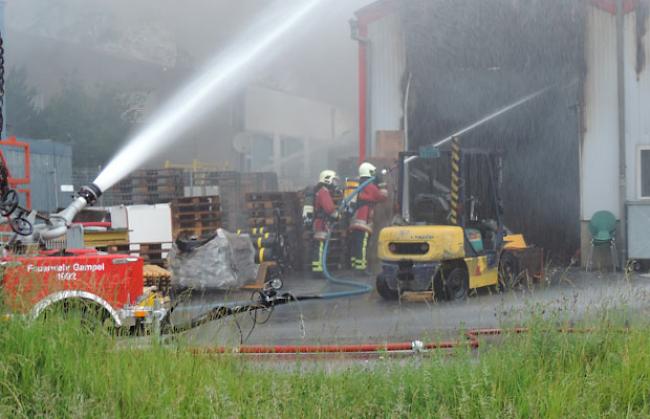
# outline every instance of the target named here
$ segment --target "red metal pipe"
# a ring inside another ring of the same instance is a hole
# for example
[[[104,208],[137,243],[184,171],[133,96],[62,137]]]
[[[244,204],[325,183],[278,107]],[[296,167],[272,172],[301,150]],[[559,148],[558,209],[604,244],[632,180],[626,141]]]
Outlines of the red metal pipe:
[[[492,328],[472,329],[465,333],[466,341],[456,340],[422,343],[421,346],[414,342],[352,344],[342,345],[244,345],[237,348],[220,347],[203,349],[192,349],[193,354],[219,354],[228,353],[278,355],[315,354],[325,354],[338,353],[343,354],[364,353],[417,351],[422,350],[451,349],[464,346],[476,349],[480,346],[479,336],[496,336],[508,333],[517,334],[529,333],[529,328],[514,328],[510,329]],[[560,328],[556,330],[561,333],[591,333],[593,329]]]
[[[358,63],[359,115],[359,163],[366,161],[367,118],[367,68],[368,64],[367,59],[367,46],[365,42],[359,40]],[[359,22],[359,37],[362,39],[366,38],[368,33],[367,24]]]
[[[110,223],[112,222],[81,222],[77,223],[74,223],[85,227],[101,227],[110,228],[112,224]]]

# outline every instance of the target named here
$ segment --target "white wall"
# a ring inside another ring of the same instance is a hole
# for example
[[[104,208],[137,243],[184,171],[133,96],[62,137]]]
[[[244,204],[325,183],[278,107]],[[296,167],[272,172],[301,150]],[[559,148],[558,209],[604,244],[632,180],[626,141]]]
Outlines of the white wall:
[[[245,127],[247,131],[282,135],[291,137],[318,140],[328,140],[335,139],[344,132],[352,128],[353,116],[347,115],[340,110],[330,105],[278,91],[260,87],[252,87],[247,89],[245,103]]]
[[[641,40],[645,54],[646,63],[642,71],[638,75],[636,70],[637,50],[636,17],[632,13],[626,17],[625,46],[626,67],[625,71],[626,85],[626,155],[627,167],[626,171],[627,181],[627,201],[636,201],[640,199],[639,171],[637,155],[639,146],[643,145],[650,146],[650,67],[650,36],[646,33]],[[647,27],[650,22],[645,22]]]
[[[616,53],[616,20],[614,15],[593,7],[587,7],[587,19],[585,45],[587,72],[584,84],[584,96],[585,102],[583,118],[585,131],[583,136],[581,162],[581,220],[589,220],[595,211],[607,210],[618,216],[619,212],[618,197],[619,192],[618,151],[618,112]]]
[[[406,60],[405,43],[399,17],[397,14],[390,14],[370,24],[368,28],[368,37],[371,41],[370,56],[369,95],[370,118],[368,122],[372,140],[368,152],[372,155],[376,138],[376,131],[381,130],[395,131],[402,129],[403,106],[402,81],[406,67]]]
[[[593,7],[588,7],[585,53],[586,54],[587,74],[584,86],[585,94],[584,122],[585,130],[582,146],[581,191],[581,220],[589,220],[597,210],[609,210],[619,218],[619,156],[618,133],[618,99],[616,57],[616,19],[614,15]],[[645,34],[642,41],[648,63],[638,75],[636,70],[637,58],[636,16],[634,12],[625,16],[625,77],[626,115],[625,125],[626,145],[626,201],[639,201],[639,187],[637,154],[639,145],[650,145],[650,69],[647,68],[650,63],[650,36]]]
[[[347,113],[328,104],[261,87],[251,87],[246,90],[244,128],[258,146],[251,154],[259,157],[262,151],[262,164],[253,162],[252,170],[277,172],[282,190],[295,190],[314,183],[319,173],[330,166],[335,169],[335,162],[329,162],[329,153],[332,147],[339,147],[347,142],[355,142],[356,137],[351,137],[350,133],[355,132],[355,115]],[[287,150],[281,150],[287,141],[296,142],[302,142],[302,151],[296,152],[287,156]],[[347,156],[336,156],[342,158]]]

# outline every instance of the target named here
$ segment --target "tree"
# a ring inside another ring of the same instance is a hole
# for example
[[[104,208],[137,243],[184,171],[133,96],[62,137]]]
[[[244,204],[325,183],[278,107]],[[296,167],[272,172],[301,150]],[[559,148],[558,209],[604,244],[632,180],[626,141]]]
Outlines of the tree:
[[[27,87],[26,78],[20,70],[17,77],[13,75],[9,79],[13,85],[8,99],[12,98],[8,116],[11,127],[11,132],[17,135],[35,138],[46,138],[71,145],[73,149],[73,158],[76,166],[94,166],[105,164],[123,142],[131,129],[132,123],[124,116],[129,104],[121,93],[107,86],[101,86],[92,92],[80,83],[69,78],[64,81],[62,90],[51,98],[42,110],[35,110],[33,104],[34,90]]]
[[[6,120],[7,132],[3,136],[13,135],[32,136],[38,117],[38,113],[35,108],[34,101],[36,97],[36,90],[28,85],[27,80],[27,73],[25,68],[16,69],[12,68],[5,77],[5,90],[6,94],[4,102],[6,109]]]

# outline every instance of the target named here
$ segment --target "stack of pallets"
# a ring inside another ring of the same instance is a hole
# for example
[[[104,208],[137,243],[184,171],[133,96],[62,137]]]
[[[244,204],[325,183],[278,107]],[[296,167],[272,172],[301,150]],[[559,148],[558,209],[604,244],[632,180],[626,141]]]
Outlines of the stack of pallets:
[[[184,190],[183,172],[179,169],[148,169],[136,171],[119,182],[102,196],[103,204],[107,206],[114,205],[122,205],[154,204],[158,203],[169,202],[174,198],[183,196]]]
[[[129,251],[131,255],[142,257],[145,264],[156,265],[162,267],[167,267],[167,256],[171,247],[171,243],[149,243],[135,244],[131,243]]]
[[[280,235],[285,246],[288,259],[287,263],[292,269],[302,265],[302,253],[299,245],[302,234],[302,216],[299,195],[294,192],[256,192],[245,194],[245,201],[246,213],[248,217],[248,227],[253,231],[261,231]]]
[[[157,265],[153,265],[145,264],[143,267],[143,273],[144,285],[147,287],[155,286],[165,294],[168,293],[171,285],[171,272]]]
[[[249,193],[245,195],[249,227],[268,227],[275,226],[278,222],[286,227],[292,227],[298,223],[300,214],[300,205],[297,193],[289,192],[274,192],[270,193]]]
[[[191,173],[191,181],[192,186],[200,187],[207,186],[218,186],[221,199],[221,220],[224,228],[233,231],[245,225],[248,221],[245,209],[246,202],[244,197],[247,193],[262,192],[272,192],[278,190],[278,182],[276,173],[243,173],[232,171],[196,171]],[[190,175],[186,173],[185,178],[187,184]]]
[[[221,227],[222,220],[221,217],[220,196],[203,196],[199,197],[176,198],[171,202],[172,217],[172,231],[175,238],[181,236],[190,237],[192,236],[199,237],[211,234]]]

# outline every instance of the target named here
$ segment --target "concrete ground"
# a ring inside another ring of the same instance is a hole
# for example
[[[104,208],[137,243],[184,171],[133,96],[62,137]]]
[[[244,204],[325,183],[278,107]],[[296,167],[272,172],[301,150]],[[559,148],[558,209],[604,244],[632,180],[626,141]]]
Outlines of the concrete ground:
[[[564,320],[579,320],[591,315],[600,315],[606,308],[622,314],[645,315],[650,305],[650,277],[635,275],[627,278],[622,274],[587,273],[577,270],[554,270],[546,281],[524,289],[498,294],[483,291],[462,302],[421,303],[389,302],[382,300],[377,293],[336,300],[320,300],[277,306],[266,323],[256,325],[252,332],[253,320],[248,313],[207,324],[185,333],[188,344],[197,346],[238,345],[243,334],[246,344],[320,344],[410,341],[416,339],[427,340],[458,336],[459,329],[486,327],[512,326],[524,323],[532,313],[558,317]],[[246,299],[250,294],[212,294],[192,297],[175,312],[173,321],[178,322],[196,315],[215,302]],[[295,277],[286,280],[284,290],[299,294],[331,289],[325,281]],[[370,278],[365,278],[366,282],[375,282]]]

